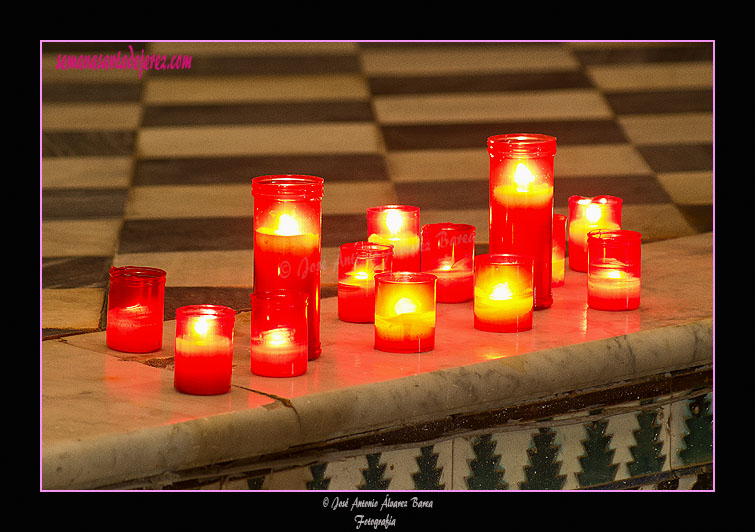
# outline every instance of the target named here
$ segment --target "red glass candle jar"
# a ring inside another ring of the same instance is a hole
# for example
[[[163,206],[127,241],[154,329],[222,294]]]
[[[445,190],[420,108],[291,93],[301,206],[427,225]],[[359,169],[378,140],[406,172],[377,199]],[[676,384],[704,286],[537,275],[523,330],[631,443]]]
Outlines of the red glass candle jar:
[[[442,223],[423,225],[421,233],[421,271],[437,276],[437,287],[436,302],[453,303],[471,300],[473,296],[474,280],[474,252],[476,227],[466,224]]]
[[[632,310],[639,307],[641,287],[641,234],[635,231],[623,230],[600,230],[589,232],[587,236],[588,248],[588,269],[587,273],[588,287],[588,307],[600,310]]]
[[[263,291],[252,294],[250,361],[252,374],[270,377],[292,377],[306,373],[308,361],[308,345],[307,294],[300,290],[283,290]]]
[[[474,329],[491,332],[521,332],[531,329],[533,324],[534,292],[534,262],[532,258],[506,254],[488,254],[477,256],[475,261],[474,310]]]
[[[420,272],[420,213],[418,207],[403,205],[387,205],[367,209],[367,225],[369,242],[393,246],[393,263],[392,270],[397,271],[407,271]]]
[[[109,286],[106,337],[106,344],[109,348],[123,352],[144,353],[156,351],[162,348],[164,309],[164,296],[166,272],[156,268],[127,266],[125,267],[112,267],[109,272]]]
[[[375,349],[383,351],[405,353],[415,353],[433,350],[435,341],[436,303],[436,277],[430,274],[419,272],[385,272],[375,275],[376,290],[375,301]]]
[[[392,271],[393,246],[365,242],[355,242],[341,245],[339,249],[338,280],[337,294],[338,298],[338,316],[342,321],[360,323],[370,323],[374,321],[375,299],[375,286],[374,275],[386,271]]]
[[[254,200],[254,291],[262,291],[284,289],[301,290],[308,295],[308,360],[317,359],[321,353],[320,330],[321,244],[323,179],[319,177],[295,175],[256,176],[251,183]]]
[[[566,216],[561,214],[554,214],[553,215],[552,252],[552,287],[559,287],[564,285],[565,271],[566,241]]]
[[[534,261],[534,301],[535,309],[549,308],[552,303],[551,279],[552,275],[552,223],[554,180],[554,161],[556,150],[556,137],[537,134],[508,134],[488,137],[488,151],[490,159],[490,234],[489,251],[493,254],[513,254],[532,257]]]
[[[227,393],[230,389],[233,359],[233,337],[235,321],[235,311],[229,307],[218,305],[190,305],[177,308],[176,314],[174,388],[183,393],[198,395],[215,395]]]
[[[569,198],[569,267],[574,271],[587,272],[587,234],[591,231],[602,230],[614,230],[621,229],[622,200],[617,197],[604,195],[593,197],[585,197],[576,195]]]

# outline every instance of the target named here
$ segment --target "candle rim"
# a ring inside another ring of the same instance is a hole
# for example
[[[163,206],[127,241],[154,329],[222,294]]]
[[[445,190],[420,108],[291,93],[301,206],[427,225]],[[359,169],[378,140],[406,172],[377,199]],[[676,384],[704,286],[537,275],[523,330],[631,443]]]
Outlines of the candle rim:
[[[294,307],[302,305],[306,306],[308,302],[309,296],[306,292],[296,289],[272,289],[268,290],[261,290],[253,292],[250,296],[251,303],[254,308],[256,302],[268,304],[277,304],[277,306],[285,306]]]
[[[439,222],[437,223],[424,224],[421,228],[423,232],[427,230],[428,231],[441,231],[476,232],[476,226],[470,224],[451,222]]]
[[[508,133],[489,136],[487,140],[489,154],[496,153],[505,156],[544,156],[555,155],[557,148],[557,138],[550,135],[535,133]]]
[[[569,204],[575,203],[581,205],[588,205],[598,203],[605,205],[620,205],[623,203],[623,199],[619,197],[608,195],[589,196],[573,195],[568,198]],[[583,200],[588,200],[588,202],[583,202]]]
[[[214,316],[220,319],[235,316],[235,310],[230,307],[224,305],[208,304],[194,304],[178,307],[176,310],[176,315],[177,319],[181,316]]]
[[[535,263],[532,257],[524,255],[507,253],[488,253],[475,256],[475,265],[479,264],[481,266],[488,264],[497,265],[514,265],[531,266]]]
[[[420,209],[416,206],[401,204],[387,204],[389,205],[384,205],[372,207],[367,208],[367,212],[368,216],[371,215],[382,213],[388,210],[399,210],[411,214],[418,214]]]
[[[383,272],[379,273],[374,276],[376,283],[381,282],[396,284],[425,284],[437,282],[437,276],[426,272],[406,271],[392,271],[388,272]]]
[[[364,241],[356,241],[343,244],[339,246],[340,250],[347,252],[352,252],[361,257],[371,258],[379,256],[393,255],[394,246],[391,244],[382,244],[374,242]]]
[[[642,235],[636,231],[625,229],[598,229],[600,230],[589,231],[587,234],[588,243],[590,241],[610,243],[627,243],[641,241]]]
[[[260,196],[285,197],[289,199],[322,199],[324,188],[324,179],[320,177],[316,176],[301,174],[273,174],[269,175],[258,176],[252,179],[252,196]]]
[[[154,282],[164,282],[167,274],[167,272],[161,269],[153,267],[131,266],[114,267],[114,266],[110,268],[109,273],[110,278],[116,278],[124,280],[129,280],[147,283]]]

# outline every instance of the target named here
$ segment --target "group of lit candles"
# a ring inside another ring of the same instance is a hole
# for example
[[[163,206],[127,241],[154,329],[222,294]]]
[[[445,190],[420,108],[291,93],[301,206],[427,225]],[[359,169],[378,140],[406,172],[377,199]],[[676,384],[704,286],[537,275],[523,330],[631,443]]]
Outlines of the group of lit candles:
[[[473,328],[491,332],[522,332],[533,328],[533,311],[552,306],[552,287],[563,286],[567,243],[569,269],[587,273],[587,305],[602,310],[635,310],[640,304],[640,234],[620,228],[622,200],[613,196],[569,197],[568,234],[566,216],[553,213],[553,166],[557,139],[544,135],[498,135],[487,139],[490,162],[490,230],[489,253],[475,256],[475,226],[459,223],[437,223],[421,226],[418,206],[388,205],[367,209],[367,239],[340,245],[338,268],[338,318],[345,322],[374,323],[374,348],[383,351],[414,354],[434,349],[437,303],[473,302]],[[251,296],[250,370],[253,374],[270,377],[292,377],[305,373],[309,362],[320,357],[320,276],[323,179],[310,175],[259,176],[251,181],[254,200],[254,292]],[[175,361],[174,387],[184,393],[204,395],[221,394],[230,390],[235,312],[222,305],[190,305],[176,310]],[[106,344],[113,349],[130,352],[147,352],[161,349],[165,272],[155,268],[111,268]]]

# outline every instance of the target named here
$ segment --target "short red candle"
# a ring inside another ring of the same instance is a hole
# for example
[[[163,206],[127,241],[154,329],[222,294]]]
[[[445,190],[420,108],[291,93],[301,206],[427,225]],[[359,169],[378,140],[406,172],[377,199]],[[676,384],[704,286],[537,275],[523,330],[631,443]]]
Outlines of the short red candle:
[[[551,136],[536,134],[508,134],[488,137],[488,151],[490,159],[490,234],[489,251],[493,254],[513,254],[532,257],[534,261],[534,301],[535,309],[549,308],[553,301],[551,288],[552,274],[552,223],[554,180],[554,161],[556,150],[556,139]]]
[[[375,299],[375,285],[374,278],[375,274],[392,270],[393,246],[365,242],[355,242],[341,245],[339,249],[338,278],[337,294],[338,298],[338,316],[342,321],[358,323],[370,323],[374,321]]]
[[[585,197],[576,195],[569,198],[569,268],[575,271],[587,272],[587,234],[591,231],[604,229],[609,230],[621,229],[622,200],[617,197],[604,195],[593,197]]]
[[[471,300],[473,296],[474,280],[474,271],[475,227],[467,224],[446,223],[424,224],[421,233],[421,268],[423,272],[433,274],[438,278],[437,287],[436,302],[453,303]]]
[[[529,257],[524,257],[506,254],[488,254],[477,256],[475,262],[474,312],[474,329],[491,332],[520,332],[530,330],[533,324],[534,293],[533,282],[533,260]]]
[[[306,373],[308,362],[308,345],[307,294],[297,290],[274,290],[257,292],[251,295],[252,308],[251,323],[250,363],[252,374],[270,377],[292,377]]]
[[[566,241],[566,216],[561,214],[554,214],[553,216],[552,251],[552,287],[559,287],[564,285],[565,271]]]
[[[367,209],[367,219],[368,241],[374,243],[393,246],[393,271],[420,271],[420,213],[418,207],[403,205],[386,205]]]
[[[230,390],[233,358],[233,336],[235,321],[235,313],[233,309],[219,305],[191,305],[180,307],[176,311],[174,387],[182,393],[198,395],[216,395],[226,393]]]
[[[430,274],[419,272],[386,272],[375,275],[376,290],[375,303],[375,349],[383,351],[405,353],[415,353],[428,351],[434,349],[435,339],[436,305],[436,277]]]
[[[112,267],[109,272],[109,286],[106,337],[106,344],[109,348],[123,352],[144,353],[159,350],[162,346],[164,311],[164,295],[166,272],[156,268],[127,266],[125,267]]]
[[[640,304],[641,280],[641,234],[635,231],[623,230],[601,230],[588,232],[588,257],[587,286],[588,306],[593,309],[622,311],[637,309]]]
[[[318,177],[295,175],[258,176],[252,180],[252,191],[254,199],[254,291],[285,289],[301,290],[308,295],[308,360],[318,359],[321,354],[320,329],[321,241],[323,179]]]

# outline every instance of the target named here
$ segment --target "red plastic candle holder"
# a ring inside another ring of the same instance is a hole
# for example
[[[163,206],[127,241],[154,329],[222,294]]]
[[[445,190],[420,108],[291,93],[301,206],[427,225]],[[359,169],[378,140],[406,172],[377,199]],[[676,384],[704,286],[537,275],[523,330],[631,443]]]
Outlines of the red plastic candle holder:
[[[568,233],[569,249],[569,268],[575,271],[587,272],[587,234],[592,231],[601,230],[614,230],[621,229],[622,199],[617,197],[604,195],[593,197],[585,197],[576,195],[569,198],[569,226]]]
[[[375,274],[392,270],[393,246],[365,242],[355,242],[341,245],[339,249],[338,278],[337,294],[338,298],[338,316],[342,321],[358,323],[370,323],[374,321],[375,301]]]
[[[436,286],[437,278],[433,275],[420,272],[386,272],[375,275],[376,290],[375,301],[375,349],[383,351],[403,353],[415,353],[433,350],[435,342],[436,307]]]
[[[233,360],[233,337],[235,321],[235,311],[229,307],[218,305],[190,305],[181,307],[176,310],[176,320],[174,386],[179,392],[196,395],[216,395],[226,393],[230,390]]]
[[[251,296],[252,309],[251,320],[250,363],[252,374],[269,377],[294,377],[305,373],[308,365],[308,345],[307,294],[297,290],[276,290],[256,292]]]
[[[554,180],[554,161],[557,143],[555,137],[538,134],[507,134],[489,137],[487,143],[490,162],[490,233],[489,250],[491,254],[512,254],[532,257],[534,261],[534,301],[535,309],[549,308],[552,304],[551,280],[552,276],[552,223]]]
[[[453,303],[471,300],[473,296],[474,280],[474,257],[476,228],[472,225],[451,223],[437,223],[422,226],[421,235],[421,268],[423,272],[433,274],[438,278],[437,287],[436,302]]]
[[[566,224],[567,216],[554,213],[553,217],[552,250],[552,287],[560,287],[564,285],[565,275],[566,239]]]
[[[594,309],[620,311],[637,309],[640,304],[641,280],[641,234],[635,231],[623,230],[601,230],[589,232],[587,236],[588,248],[587,294],[589,307]]]
[[[166,272],[156,268],[128,266],[124,267],[112,267],[109,272],[109,286],[106,337],[106,344],[109,348],[123,352],[140,353],[152,352],[161,349],[163,336],[164,304],[164,296]]]
[[[475,262],[474,310],[474,329],[490,332],[520,332],[530,330],[533,325],[534,291],[533,279],[534,269],[533,258],[508,254],[488,254],[477,256]]]
[[[369,242],[393,246],[393,271],[407,271],[420,272],[420,212],[418,207],[403,205],[386,205],[367,209],[367,225]]]
[[[308,360],[314,360],[321,356],[320,326],[321,254],[321,242],[323,179],[319,177],[296,175],[257,176],[252,182],[252,192],[254,199],[254,292],[283,289],[300,290],[308,295]]]

